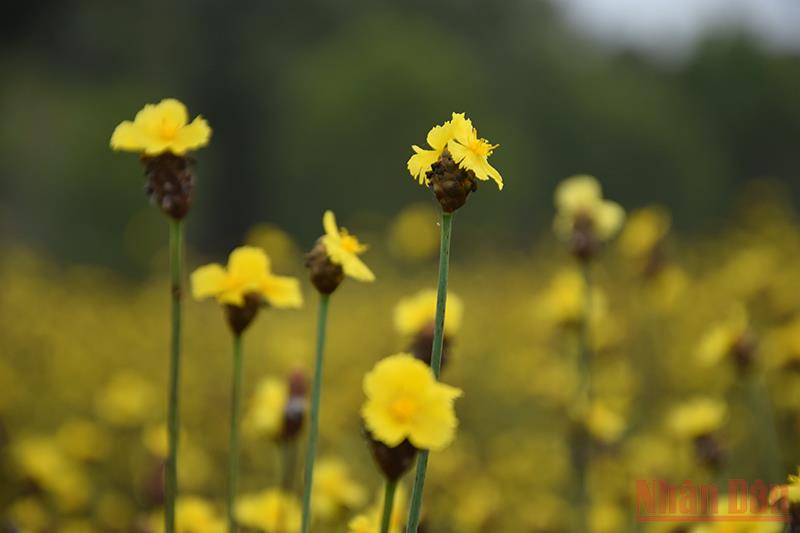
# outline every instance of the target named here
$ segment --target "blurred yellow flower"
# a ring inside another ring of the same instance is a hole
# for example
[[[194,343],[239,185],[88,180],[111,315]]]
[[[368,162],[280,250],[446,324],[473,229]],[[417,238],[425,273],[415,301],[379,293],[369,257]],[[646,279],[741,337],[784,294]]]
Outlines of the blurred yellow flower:
[[[623,435],[627,428],[627,424],[625,418],[600,401],[594,401],[590,407],[586,417],[586,424],[592,436],[604,443],[609,444],[618,441]]]
[[[241,307],[245,305],[245,297],[250,295],[261,297],[271,306],[279,308],[300,308],[303,302],[298,280],[292,277],[278,276],[271,273],[269,258],[263,250],[248,246],[242,246],[232,251],[229,257],[227,269],[218,264],[210,264],[197,268],[191,275],[192,294],[198,300],[214,296],[219,303]]]
[[[37,498],[30,496],[12,502],[3,511],[6,518],[12,521],[14,526],[21,532],[32,532],[45,531],[50,523],[50,517],[44,504]]]
[[[414,335],[433,324],[435,317],[437,293],[436,289],[426,289],[403,299],[395,306],[394,319],[395,328],[401,335]],[[463,301],[457,296],[448,292],[444,327],[445,335],[455,336],[460,328],[463,314]]]
[[[184,104],[175,99],[164,99],[158,104],[147,104],[136,115],[134,121],[123,121],[115,128],[110,141],[113,150],[139,152],[151,156],[169,152],[179,156],[208,144],[212,132],[205,119],[199,116],[189,123],[187,110]]]
[[[571,236],[575,227],[575,223],[581,219],[588,221],[594,234],[602,241],[608,240],[616,234],[622,226],[625,218],[625,213],[622,207],[615,202],[603,199],[601,187],[599,183],[594,177],[586,175],[579,175],[567,179],[560,183],[555,192],[555,201],[557,212],[554,222],[554,228],[557,235],[566,239]]]
[[[503,189],[503,181],[499,172],[489,164],[488,158],[498,146],[490,144],[487,140],[479,137],[470,119],[466,118],[464,113],[452,113],[452,119],[439,126],[434,126],[427,135],[427,141],[431,149],[423,149],[416,145],[411,146],[415,153],[408,161],[407,166],[410,173],[421,184],[426,184],[428,180],[426,174],[430,171],[432,166],[442,155],[445,149],[450,153],[454,161],[463,169],[472,171],[477,179],[484,180],[493,179],[497,184],[499,189]]]
[[[621,509],[619,505],[612,502],[599,502],[592,504],[589,513],[589,531],[592,533],[614,533],[625,530],[627,524],[628,514]]]
[[[367,245],[360,243],[358,239],[344,228],[338,228],[334,213],[328,209],[323,215],[323,225],[325,233],[322,238],[322,243],[331,262],[341,266],[346,275],[363,282],[371,282],[375,280],[375,276],[369,268],[357,257],[368,249]]]
[[[618,247],[623,254],[633,259],[641,259],[651,252],[666,236],[670,229],[671,219],[669,212],[660,206],[654,206],[635,210],[629,216],[618,242]]]
[[[779,500],[784,497],[788,498],[789,502],[794,504],[800,502],[800,468],[798,468],[798,475],[789,475],[787,484],[776,486],[770,491],[769,501],[770,505],[774,504]]]
[[[257,387],[244,420],[245,431],[253,435],[264,435],[270,438],[275,438],[282,432],[285,408],[289,398],[289,391],[288,382],[271,376],[262,380]]]
[[[244,527],[256,529],[269,533],[293,533],[299,530],[301,526],[301,509],[298,500],[293,496],[278,489],[267,489],[260,492],[242,495],[237,500],[235,513],[237,522]]]
[[[312,495],[312,507],[315,517],[325,521],[333,520],[344,509],[351,509],[363,505],[366,495],[365,488],[350,477],[347,467],[343,461],[332,458],[325,458],[318,461],[315,467],[315,473]]]
[[[678,405],[670,412],[667,421],[668,427],[677,437],[690,439],[715,432],[722,426],[727,416],[727,407],[725,403],[717,399],[709,397],[696,397]]]
[[[696,349],[697,360],[704,366],[710,367],[718,364],[731,355],[740,341],[744,338],[748,329],[748,316],[744,306],[737,304],[733,308],[727,320],[714,324],[701,339]]]
[[[176,501],[175,516],[175,533],[224,533],[226,529],[225,523],[217,513],[212,504],[202,498],[191,496],[182,496]],[[157,513],[149,519],[149,526],[154,533],[164,533],[164,522],[163,513]]]
[[[438,213],[428,204],[413,204],[400,212],[391,223],[388,236],[389,249],[393,256],[403,261],[422,261],[432,257],[437,253],[439,244]]]
[[[107,385],[96,394],[95,401],[95,409],[99,416],[107,422],[116,426],[129,427],[138,425],[152,417],[155,406],[155,392],[152,384],[137,374],[127,371],[122,371],[113,376]]]
[[[536,318],[548,324],[560,326],[574,326],[582,323],[585,315],[585,299],[586,283],[580,272],[575,269],[565,269],[558,272],[543,291],[535,299],[534,308]],[[607,296],[599,287],[594,286],[591,290],[591,305],[590,316],[593,321],[602,319],[608,312]]]
[[[462,390],[437,382],[429,366],[406,353],[399,353],[379,361],[363,379],[363,388],[367,399],[361,410],[366,426],[375,438],[393,448],[407,439],[417,448],[424,449],[441,450],[448,446],[454,438],[458,422],[454,410],[453,401],[461,395]]]
[[[66,521],[60,525],[56,531],[56,533],[91,533],[97,530],[95,528],[89,520],[74,519]]]
[[[246,234],[244,244],[263,249],[271,259],[272,266],[278,271],[290,271],[302,263],[301,258],[301,252],[291,235],[281,228],[273,224],[259,223],[251,227]]]
[[[57,439],[60,447],[77,460],[94,461],[107,457],[111,447],[110,437],[101,427],[91,421],[79,419],[70,419],[63,423],[57,432]]]

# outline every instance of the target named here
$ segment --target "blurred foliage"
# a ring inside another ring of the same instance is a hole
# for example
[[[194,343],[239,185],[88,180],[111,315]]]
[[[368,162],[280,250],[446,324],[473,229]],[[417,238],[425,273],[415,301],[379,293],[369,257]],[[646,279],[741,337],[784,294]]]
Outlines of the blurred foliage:
[[[494,159],[508,181],[506,194],[479,194],[459,227],[471,234],[491,234],[498,246],[520,245],[544,224],[554,184],[568,175],[587,171],[601,177],[611,196],[632,207],[658,201],[671,208],[680,227],[700,228],[720,218],[737,183],[764,176],[786,180],[797,194],[800,127],[800,67],[796,56],[770,54],[739,35],[721,35],[704,42],[684,64],[657,64],[632,52],[606,52],[567,29],[549,4],[541,1],[350,1],[331,4],[314,0],[286,3],[246,2],[235,7],[208,1],[114,3],[84,0],[77,2],[29,2],[7,7],[0,34],[0,114],[0,236],[30,243],[58,258],[102,263],[140,273],[146,270],[121,234],[160,243],[164,232],[156,213],[142,210],[141,171],[133,158],[108,151],[108,139],[115,124],[148,102],[174,95],[208,118],[215,131],[211,146],[198,154],[199,187],[189,223],[190,241],[215,256],[226,252],[255,222],[276,223],[305,242],[316,234],[316,216],[298,216],[330,209],[380,222],[423,193],[411,186],[404,167],[412,143],[421,143],[428,125],[442,121],[454,110],[468,111],[488,137],[502,144]]]
[[[592,532],[624,532],[632,522],[634,479],[662,479],[674,482],[740,478],[777,482],[800,461],[796,444],[800,414],[800,293],[793,289],[800,274],[800,223],[772,186],[760,184],[747,189],[747,207],[739,209],[724,230],[701,238],[681,239],[669,233],[669,214],[662,208],[633,212],[619,242],[609,244],[594,268],[592,381],[595,401],[587,422],[594,440],[594,459],[590,471]],[[4,290],[0,303],[0,417],[4,437],[0,497],[5,517],[30,526],[25,531],[131,531],[157,522],[163,452],[169,291],[163,274],[135,284],[99,267],[60,268],[46,258],[19,248],[7,250],[0,261]],[[574,413],[569,412],[577,381],[577,335],[582,317],[582,284],[568,253],[550,238],[527,250],[452,262],[451,288],[464,302],[461,330],[453,333],[444,379],[466,391],[456,405],[461,424],[455,445],[432,456],[426,499],[426,520],[433,531],[570,531],[574,482],[568,444]],[[324,463],[328,506],[320,531],[344,531],[348,519],[377,500],[381,481],[360,432],[361,379],[378,359],[407,347],[409,339],[393,332],[393,308],[404,297],[431,286],[436,271],[435,256],[409,253],[404,262],[393,256],[409,240],[398,229],[409,216],[424,217],[424,210],[413,205],[384,231],[373,231],[366,259],[379,277],[375,284],[344,283],[332,300],[321,431],[321,457],[337,459]],[[186,512],[216,525],[223,495],[231,362],[229,334],[217,304],[189,302],[186,311],[180,475]],[[245,338],[245,396],[250,404],[265,376],[283,379],[296,369],[311,370],[315,308],[310,284],[303,282],[309,304],[301,311],[263,311]],[[746,345],[756,376],[766,376],[783,443],[779,480],[769,473],[763,451],[764,428],[741,389],[751,378],[736,372],[734,341],[752,337],[758,342]],[[271,440],[246,432],[242,469],[242,490],[249,504],[278,501],[280,450]],[[250,236],[267,247],[283,274],[303,275],[296,245],[276,228],[258,226]],[[695,438],[713,438],[724,452],[721,469],[710,468]],[[410,225],[406,231],[436,233],[435,217],[426,224]],[[456,223],[455,249],[470,246]],[[336,498],[350,504],[330,513]],[[708,352],[723,350],[709,367]],[[362,235],[365,228],[343,221]],[[190,253],[189,268],[200,262]]]

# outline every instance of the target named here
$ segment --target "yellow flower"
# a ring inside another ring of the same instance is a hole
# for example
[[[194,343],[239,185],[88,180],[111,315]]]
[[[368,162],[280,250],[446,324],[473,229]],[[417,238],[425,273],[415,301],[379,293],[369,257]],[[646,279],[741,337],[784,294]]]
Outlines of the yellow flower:
[[[257,388],[244,421],[244,426],[249,433],[257,435],[265,435],[271,438],[276,437],[282,432],[284,412],[289,396],[289,389],[286,380],[270,377],[261,381]]]
[[[50,519],[46,506],[39,500],[32,496],[28,496],[13,502],[4,509],[5,517],[13,521],[13,525],[23,532],[30,532],[43,531],[47,530]]]
[[[663,208],[656,206],[637,210],[632,212],[619,239],[618,245],[621,252],[627,256],[634,259],[642,258],[651,252],[666,236],[670,229],[671,219],[669,212]]]
[[[488,163],[488,158],[499,145],[492,145],[485,139],[478,137],[477,131],[473,126],[470,119],[465,118],[464,113],[453,113],[451,124],[453,139],[448,145],[448,149],[454,160],[461,168],[473,171],[477,178],[484,181],[491,179],[495,181],[499,189],[503,189],[503,181],[499,172]]]
[[[461,390],[436,381],[430,367],[406,353],[400,353],[383,359],[364,377],[363,388],[367,398],[361,412],[367,427],[376,439],[391,447],[397,446],[407,438],[416,448],[440,450],[448,446],[454,438],[458,423],[452,402],[462,394]]]
[[[622,207],[617,203],[603,199],[600,185],[594,177],[586,175],[582,175],[569,178],[561,183],[556,189],[555,198],[557,213],[554,223],[556,234],[563,238],[569,238],[573,231],[576,220],[582,217],[586,218],[591,222],[592,228],[598,238],[604,241],[610,239],[621,227],[625,218],[625,213]]]
[[[670,414],[667,421],[669,427],[676,436],[689,439],[712,433],[721,427],[727,416],[727,405],[720,400],[708,397],[697,397],[683,403],[674,408]]]
[[[770,505],[774,504],[783,497],[787,497],[790,503],[796,503],[800,502],[800,467],[798,470],[798,475],[789,475],[788,478],[789,483],[784,485],[775,486],[770,492],[769,501]]]
[[[741,305],[736,305],[733,309],[729,318],[712,326],[698,344],[696,351],[696,357],[701,364],[708,367],[718,364],[731,354],[737,344],[747,332],[748,324],[747,310]]]
[[[224,522],[218,515],[210,503],[198,497],[186,496],[179,498],[176,503],[175,515],[176,533],[223,533],[226,528]],[[164,522],[163,513],[157,513],[150,518],[149,525],[152,531],[156,533],[164,533]]]
[[[402,299],[395,308],[394,317],[395,328],[401,335],[415,335],[433,323],[435,316],[437,293],[436,289],[427,289],[419,292],[412,296]],[[454,336],[460,328],[463,314],[463,304],[460,298],[455,295],[448,293],[444,328],[446,336]]]
[[[182,156],[187,152],[207,145],[212,131],[204,118],[198,116],[189,124],[187,110],[184,104],[175,99],[164,99],[158,104],[147,104],[136,115],[134,121],[124,121],[117,126],[112,135],[110,144],[113,150],[139,152],[151,156],[167,152]]]
[[[591,434],[599,440],[605,443],[612,443],[618,441],[622,436],[627,428],[627,424],[624,417],[609,408],[604,404],[599,402],[594,402],[587,413],[586,424]]]
[[[242,307],[245,303],[245,295],[255,295],[264,298],[269,305],[279,308],[297,308],[302,306],[302,296],[297,278],[277,276],[270,272],[270,259],[262,249],[248,246],[235,248],[229,257],[227,269],[218,264],[210,264],[197,268],[191,275],[192,294],[196,300],[214,296],[219,303]]]
[[[389,231],[389,249],[393,256],[399,259],[410,262],[415,261],[423,261],[432,257],[438,252],[439,242],[439,231],[437,226],[438,212],[428,204],[413,204],[400,212],[391,224]]]
[[[140,424],[152,415],[155,405],[155,392],[151,384],[139,375],[125,371],[114,375],[109,383],[98,393],[95,399],[95,405],[98,415],[112,425],[129,427]]]
[[[407,166],[410,173],[421,184],[427,184],[427,175],[434,163],[438,161],[445,149],[450,153],[456,163],[463,169],[472,171],[477,179],[484,180],[493,179],[497,184],[499,189],[503,189],[503,181],[499,172],[488,163],[488,158],[499,145],[492,145],[485,139],[479,138],[476,130],[473,126],[471,120],[466,118],[464,113],[452,113],[452,119],[439,126],[434,126],[427,135],[427,141],[431,149],[423,149],[416,145],[411,146],[415,153],[408,161]]]
[[[320,460],[315,467],[315,476],[312,494],[312,506],[315,516],[323,520],[333,520],[343,508],[353,508],[361,506],[366,498],[366,494],[364,488],[350,477],[345,464],[340,460],[330,458]]]
[[[358,239],[344,228],[338,228],[334,213],[328,209],[323,215],[323,226],[326,234],[322,237],[322,242],[325,247],[327,255],[332,263],[340,265],[346,275],[363,282],[371,282],[375,280],[375,276],[369,268],[357,257],[368,249],[367,245],[360,243]]]
[[[102,459],[106,457],[111,447],[109,435],[99,426],[87,420],[72,419],[65,422],[58,430],[57,438],[62,449],[76,459],[89,461]]]
[[[268,489],[257,493],[247,494],[239,497],[236,503],[235,510],[236,519],[240,525],[270,533],[293,533],[299,530],[301,526],[301,509],[299,503],[295,497],[278,489]]]

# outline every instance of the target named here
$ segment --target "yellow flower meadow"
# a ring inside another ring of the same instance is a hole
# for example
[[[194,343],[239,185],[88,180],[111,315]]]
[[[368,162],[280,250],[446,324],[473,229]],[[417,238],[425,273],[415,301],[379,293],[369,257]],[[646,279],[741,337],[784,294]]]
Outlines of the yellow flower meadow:
[[[278,489],[267,489],[260,492],[243,495],[237,499],[235,513],[237,522],[244,527],[266,532],[293,533],[300,530],[301,522],[301,508],[297,498]]]
[[[376,439],[391,447],[396,447],[407,438],[417,449],[443,450],[453,441],[458,423],[454,410],[453,401],[462,395],[462,390],[437,382],[429,366],[406,353],[399,353],[379,361],[363,379],[363,388],[367,399],[361,411],[366,426]]]
[[[147,104],[136,115],[134,121],[124,121],[115,128],[110,143],[113,150],[137,152],[151,157],[168,151],[179,156],[208,144],[211,134],[211,130],[206,120],[199,116],[189,123],[187,110],[184,104],[175,99],[164,99],[158,104]]]
[[[366,251],[368,246],[359,242],[355,236],[350,234],[345,228],[338,228],[334,213],[328,209],[323,216],[323,226],[325,233],[322,238],[322,242],[325,247],[327,255],[332,263],[340,265],[346,275],[362,282],[371,282],[375,280],[375,276],[369,268],[357,257]]]
[[[412,148],[415,153],[408,161],[407,166],[410,173],[422,185],[427,184],[428,180],[426,174],[431,170],[432,166],[442,155],[445,150],[449,152],[455,162],[463,169],[472,171],[478,179],[485,181],[491,179],[495,181],[499,189],[503,189],[503,181],[499,172],[489,164],[488,159],[499,145],[492,145],[485,139],[479,137],[470,119],[466,118],[464,113],[452,113],[452,119],[441,125],[435,126],[429,131],[426,140],[431,149],[424,149],[412,144]]]
[[[267,304],[277,308],[300,308],[303,302],[298,280],[292,277],[276,276],[270,272],[270,259],[262,249],[248,246],[244,246],[236,249],[230,254],[227,269],[218,264],[210,264],[197,268],[191,275],[192,295],[198,300],[214,296],[219,303],[241,307],[245,305],[245,296],[252,295],[263,297]]]
[[[622,207],[615,202],[603,199],[601,186],[594,177],[586,175],[579,175],[567,179],[558,186],[555,193],[555,201],[557,209],[557,214],[554,221],[554,228],[557,235],[565,239],[570,237],[574,229],[576,220],[584,216],[591,222],[593,231],[602,242],[614,236],[621,228],[625,218],[625,213]]]
[[[401,300],[395,308],[394,315],[395,328],[401,335],[415,335],[434,322],[435,316],[437,293],[436,289],[426,289]],[[460,330],[463,314],[463,301],[457,296],[448,292],[444,329],[445,335],[452,336]]]

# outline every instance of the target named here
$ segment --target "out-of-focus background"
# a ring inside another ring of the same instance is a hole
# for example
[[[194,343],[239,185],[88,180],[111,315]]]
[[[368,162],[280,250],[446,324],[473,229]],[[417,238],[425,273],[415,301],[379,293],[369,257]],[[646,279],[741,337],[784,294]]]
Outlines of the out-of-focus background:
[[[169,317],[166,218],[146,202],[141,166],[134,155],[109,150],[114,125],[167,96],[179,98],[214,128],[210,145],[194,154],[198,179],[193,210],[187,218],[187,269],[218,260],[243,241],[266,248],[276,273],[300,277],[306,304],[301,311],[264,310],[246,334],[244,383],[245,419],[283,411],[287,375],[312,370],[316,300],[301,258],[322,232],[321,217],[327,207],[370,248],[362,258],[377,273],[374,285],[346,280],[332,300],[323,401],[314,533],[345,530],[356,513],[378,513],[381,482],[361,433],[362,377],[380,358],[410,347],[418,334],[394,320],[397,302],[435,285],[439,233],[434,196],[408,176],[405,162],[431,126],[465,110],[483,136],[500,145],[490,159],[505,178],[505,189],[484,183],[455,218],[450,288],[463,302],[462,324],[451,333],[444,380],[466,391],[455,405],[460,422],[456,444],[431,458],[424,519],[431,532],[574,532],[584,510],[592,533],[702,531],[696,524],[638,524],[632,490],[636,480],[724,482],[731,477],[781,483],[800,461],[796,444],[800,421],[800,231],[795,205],[800,192],[800,6],[797,0],[639,0],[467,1],[124,2],[83,0],[6,3],[0,12],[0,530],[37,533],[160,532]],[[231,364],[229,335],[219,305],[186,298],[182,379],[181,532],[222,532]],[[553,190],[560,180],[577,173],[593,173],[629,214],[618,240],[606,244],[592,266],[591,319],[585,321],[585,282],[564,244],[552,236]],[[244,423],[241,492],[256,504],[261,532],[276,533],[274,514],[297,521],[300,465],[287,475],[285,449]],[[583,510],[570,444],[585,425],[593,449],[587,477],[590,506]],[[580,379],[579,338],[584,326],[590,334],[593,403],[588,411],[575,409]],[[400,532],[405,510],[401,496],[393,533]]]
[[[327,207],[381,222],[424,194],[410,184],[405,165],[412,143],[422,143],[428,128],[456,111],[467,111],[487,138],[502,145],[493,158],[509,184],[503,195],[482,191],[463,224],[492,235],[499,245],[522,245],[549,225],[552,186],[559,180],[581,171],[596,174],[614,196],[630,207],[657,201],[673,209],[678,227],[701,230],[726,215],[741,182],[762,177],[780,179],[797,195],[800,124],[800,9],[794,0],[704,0],[632,2],[627,0],[340,2],[249,2],[232,7],[219,2],[83,2],[28,2],[5,6],[0,39],[0,212],[3,238],[25,242],[66,261],[97,262],[133,273],[142,271],[144,252],[161,242],[161,215],[143,207],[140,172],[134,157],[111,153],[107,141],[116,122],[130,117],[144,104],[170,95],[185,100],[192,114],[204,114],[215,131],[210,147],[198,153],[199,186],[189,227],[191,244],[212,255],[224,254],[255,222],[274,222],[307,243],[317,235],[319,214]]]

